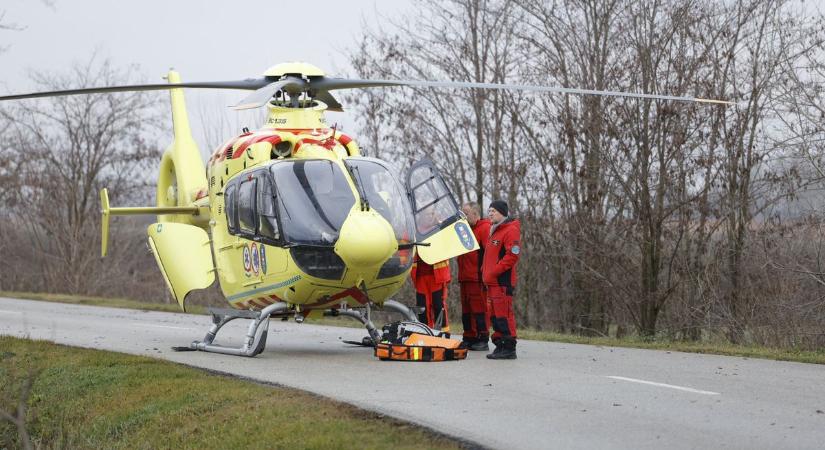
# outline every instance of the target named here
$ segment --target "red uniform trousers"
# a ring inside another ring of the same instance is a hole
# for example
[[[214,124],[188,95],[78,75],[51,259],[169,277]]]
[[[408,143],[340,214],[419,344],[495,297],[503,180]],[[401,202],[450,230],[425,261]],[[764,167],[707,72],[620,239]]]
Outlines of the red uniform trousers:
[[[490,313],[492,325],[494,332],[491,340],[495,343],[504,338],[517,339],[515,319],[513,311],[513,302],[512,289],[508,295],[508,288],[503,286],[487,286],[487,296],[490,307]]]
[[[436,325],[436,321],[441,317],[441,331],[449,331],[449,326],[448,313],[446,301],[448,297],[447,287],[449,283],[441,282],[436,282],[435,278],[433,274],[423,274],[417,276],[415,281],[416,295],[416,303],[418,307],[424,307],[424,312],[419,314],[419,321],[426,324],[433,329]]]
[[[464,330],[463,337],[465,341],[481,340],[485,341],[489,338],[490,320],[490,316],[487,303],[487,296],[480,281],[461,281],[460,286],[462,313],[462,321]]]

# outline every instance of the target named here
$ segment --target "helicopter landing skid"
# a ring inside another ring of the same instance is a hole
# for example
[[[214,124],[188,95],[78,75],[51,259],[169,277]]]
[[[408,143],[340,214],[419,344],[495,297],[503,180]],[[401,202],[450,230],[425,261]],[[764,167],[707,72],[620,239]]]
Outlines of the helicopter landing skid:
[[[257,355],[263,351],[266,343],[270,315],[286,312],[289,306],[284,302],[280,302],[268,306],[260,311],[255,311],[224,309],[210,308],[213,324],[203,340],[192,342],[189,347],[172,347],[177,351],[204,351],[231,355],[252,357]],[[243,344],[239,349],[212,344],[218,332],[226,323],[240,318],[253,320],[249,327]]]

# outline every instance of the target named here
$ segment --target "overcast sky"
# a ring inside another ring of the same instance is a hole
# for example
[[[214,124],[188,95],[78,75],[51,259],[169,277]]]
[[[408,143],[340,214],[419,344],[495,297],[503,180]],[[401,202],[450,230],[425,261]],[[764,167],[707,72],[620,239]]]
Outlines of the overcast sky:
[[[55,0],[52,8],[38,0],[0,0],[0,12],[5,11],[4,21],[20,25],[20,31],[0,31],[0,44],[7,49],[0,56],[0,89],[4,92],[29,92],[31,85],[27,78],[28,70],[66,71],[74,61],[86,62],[95,51],[119,65],[138,64],[142,75],[149,82],[159,82],[170,66],[179,71],[184,81],[229,80],[258,76],[269,67],[280,62],[300,60],[314,64],[334,77],[349,69],[344,53],[355,45],[362,21],[372,22],[401,14],[412,4],[412,0],[315,0],[310,2],[294,1],[143,0],[135,1],[98,0]],[[205,95],[188,91],[186,95],[193,116],[207,104],[211,107],[235,102],[243,97],[244,92],[228,91]],[[345,114],[331,114],[331,121],[351,122]],[[225,115],[238,114],[226,108]]]

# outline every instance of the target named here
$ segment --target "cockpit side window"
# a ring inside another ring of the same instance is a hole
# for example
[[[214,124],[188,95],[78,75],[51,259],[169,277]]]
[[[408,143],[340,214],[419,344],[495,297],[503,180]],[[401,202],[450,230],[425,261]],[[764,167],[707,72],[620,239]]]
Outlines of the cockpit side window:
[[[258,179],[254,178],[244,181],[240,184],[238,196],[238,220],[241,233],[253,235],[257,232],[257,222],[256,218],[257,202],[256,187]]]
[[[227,227],[230,234],[235,234],[238,232],[237,213],[237,189],[236,184],[231,184],[226,187],[224,195],[225,210],[227,221]]]
[[[457,218],[460,210],[445,183],[432,165],[424,165],[419,167],[412,167],[408,177],[408,183],[411,194],[414,211],[416,227],[418,238],[423,240],[441,230],[446,220]]]
[[[275,203],[275,193],[271,182],[266,173],[264,172],[259,175],[258,196],[258,232],[261,237],[276,241],[280,240],[280,230],[277,219],[277,215]]]

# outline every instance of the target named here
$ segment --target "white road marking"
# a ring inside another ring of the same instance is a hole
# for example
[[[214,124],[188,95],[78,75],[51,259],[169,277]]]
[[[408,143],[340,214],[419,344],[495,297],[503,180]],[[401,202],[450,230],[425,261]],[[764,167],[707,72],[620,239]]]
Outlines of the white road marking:
[[[618,376],[607,376],[607,378],[650,385],[674,389],[688,392],[706,395],[722,395],[717,392],[694,389],[692,388],[655,382],[637,379]]]
[[[1,310],[0,309],[0,314],[7,314],[22,315],[23,313],[19,311]]]
[[[162,328],[171,329],[188,330],[192,330],[192,328],[186,327],[168,326],[164,325],[144,324],[131,324],[134,326],[141,327]]]

